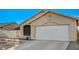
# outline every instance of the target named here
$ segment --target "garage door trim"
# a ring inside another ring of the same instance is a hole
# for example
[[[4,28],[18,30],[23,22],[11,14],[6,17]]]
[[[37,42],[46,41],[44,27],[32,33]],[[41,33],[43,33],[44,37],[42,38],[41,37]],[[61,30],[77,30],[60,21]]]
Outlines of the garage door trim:
[[[67,35],[67,41],[69,41],[69,38],[70,36],[69,36],[69,25],[55,25],[55,26],[38,26],[38,27],[36,27],[36,33],[35,33],[35,37],[37,39],[37,28],[42,28],[42,27],[56,27],[56,26],[58,27],[61,26],[63,28],[63,27],[66,28],[67,27],[68,29],[67,29],[68,32],[67,33],[68,33],[68,35]],[[65,27],[64,26],[65,26]],[[61,29],[61,28],[60,29]]]

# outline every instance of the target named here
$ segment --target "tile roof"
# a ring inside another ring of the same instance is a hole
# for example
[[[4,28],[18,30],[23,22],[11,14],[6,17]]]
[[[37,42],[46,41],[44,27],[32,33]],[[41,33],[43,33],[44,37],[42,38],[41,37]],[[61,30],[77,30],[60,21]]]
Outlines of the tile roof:
[[[13,23],[17,24],[15,22],[12,22],[8,23],[0,23],[0,27],[2,27],[6,26],[10,24],[15,24]]]

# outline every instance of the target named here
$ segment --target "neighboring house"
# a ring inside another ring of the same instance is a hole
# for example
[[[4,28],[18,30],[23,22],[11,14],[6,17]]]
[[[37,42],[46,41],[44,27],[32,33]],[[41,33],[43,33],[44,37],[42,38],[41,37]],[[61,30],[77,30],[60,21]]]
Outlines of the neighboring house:
[[[17,23],[13,22],[9,23],[0,23],[0,30],[13,30],[17,27]]]
[[[16,35],[18,35],[16,28],[18,24],[14,22],[9,22],[11,23],[0,23],[0,38],[17,38]]]
[[[61,14],[56,12],[50,11],[45,11],[43,10],[41,11],[37,14],[31,18],[27,20],[26,20],[22,23],[19,25],[20,29],[21,34],[20,32],[21,37],[27,37],[32,39],[41,40],[52,40],[67,41],[76,41],[77,39],[77,33],[78,19],[77,19],[73,17]]]
[[[0,23],[0,50],[5,49],[7,49],[11,47],[15,46],[17,39],[14,38],[17,38],[17,34],[18,36],[17,31],[18,30],[15,30],[17,26],[17,23],[12,22],[10,23]],[[15,43],[14,44],[14,42],[15,42]]]
[[[77,36],[78,36],[78,40],[79,42],[79,21],[78,19],[78,24],[76,25],[78,25],[77,29],[78,27],[78,31]]]

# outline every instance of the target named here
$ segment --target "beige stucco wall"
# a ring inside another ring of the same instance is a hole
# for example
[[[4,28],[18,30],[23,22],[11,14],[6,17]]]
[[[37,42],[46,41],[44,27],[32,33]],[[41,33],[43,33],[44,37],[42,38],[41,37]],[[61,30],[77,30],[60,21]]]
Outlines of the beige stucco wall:
[[[23,30],[23,26],[27,24],[30,24],[31,26],[31,39],[35,39],[35,38],[36,32],[35,34],[36,30],[36,27],[41,26],[48,26],[61,25],[68,25],[69,27],[69,36],[70,34],[69,39],[71,41],[76,41],[77,39],[77,28],[76,21],[73,19],[65,17],[60,15],[49,13],[45,15],[43,15],[43,16],[39,18],[34,21],[33,21],[30,23],[25,22],[25,23],[20,26],[20,29]],[[51,16],[52,17],[49,16],[50,14]]]

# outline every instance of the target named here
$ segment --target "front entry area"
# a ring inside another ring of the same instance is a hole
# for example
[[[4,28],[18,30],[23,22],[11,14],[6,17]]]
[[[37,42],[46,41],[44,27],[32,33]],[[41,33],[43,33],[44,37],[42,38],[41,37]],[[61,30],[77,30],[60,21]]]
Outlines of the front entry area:
[[[30,36],[31,34],[31,26],[30,25],[26,25],[24,26],[23,35],[26,36]]]
[[[23,33],[24,39],[28,40],[32,39],[30,38],[31,34],[31,26],[29,25],[25,25],[23,31]]]
[[[67,25],[60,25],[56,26],[42,26],[36,27],[36,39],[39,40],[51,40],[64,41],[69,41],[69,26]]]

